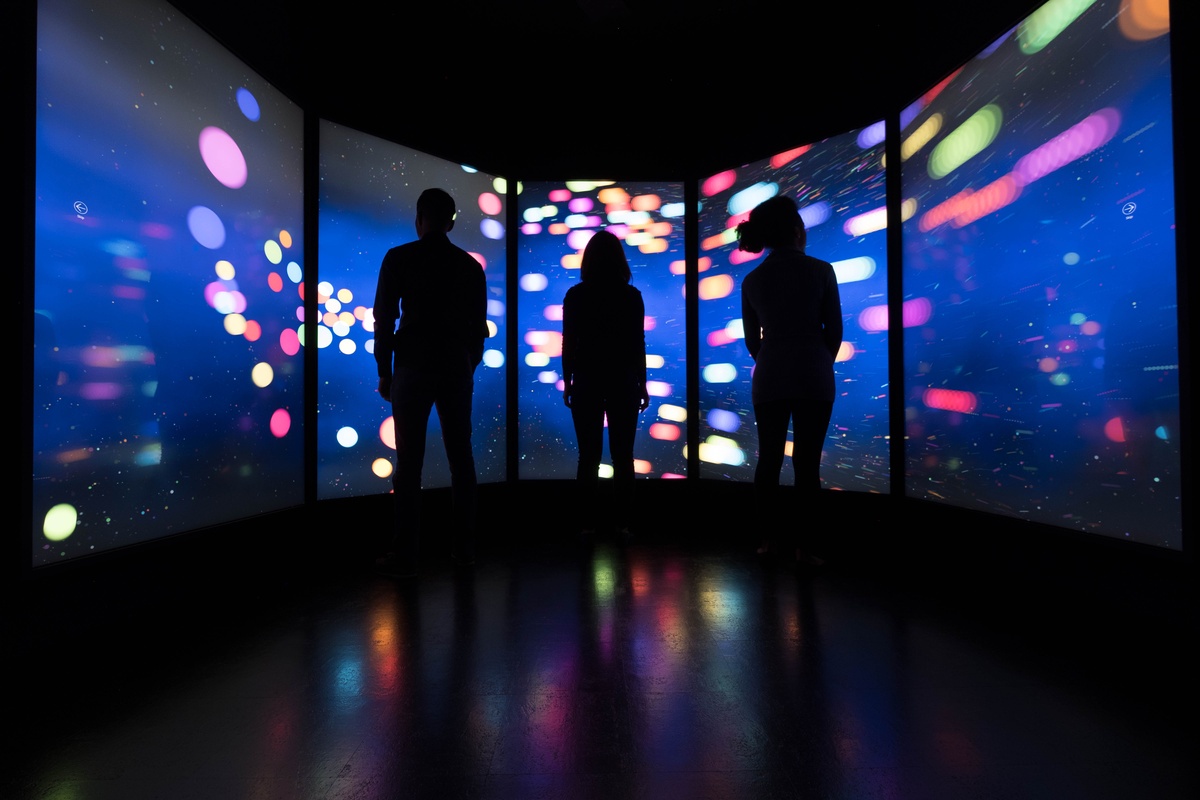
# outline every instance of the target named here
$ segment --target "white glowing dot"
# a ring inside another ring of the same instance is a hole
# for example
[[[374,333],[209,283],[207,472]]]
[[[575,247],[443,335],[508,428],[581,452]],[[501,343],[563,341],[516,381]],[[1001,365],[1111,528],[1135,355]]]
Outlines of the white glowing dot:
[[[493,368],[498,368],[502,366],[505,360],[502,352],[495,349],[489,349],[484,352],[482,361],[486,367]]]
[[[287,266],[287,273],[289,280],[297,284],[303,279],[302,271],[298,263],[292,260]]]
[[[724,330],[725,330],[726,335],[733,339],[744,339],[744,328],[742,319],[738,318],[727,323]]]
[[[275,240],[268,240],[264,245],[264,253],[269,261],[273,264],[277,264],[281,263],[283,255],[280,245]]]
[[[547,384],[555,384],[559,381],[559,376],[557,372],[553,370],[548,370],[539,372],[537,378],[540,383]]]
[[[611,479],[614,474],[614,470],[612,466],[608,464],[601,463],[598,468],[598,477],[606,479]]]
[[[646,359],[646,364],[647,368],[654,369],[662,368],[664,366],[665,360],[663,356],[659,355],[647,354]]]
[[[338,430],[336,436],[338,443],[345,448],[350,448],[357,444],[358,440],[358,435],[356,430],[352,427],[346,426]]]
[[[538,273],[529,273],[520,277],[519,283],[520,288],[528,292],[534,292],[544,290],[548,284],[548,280],[545,275]]]
[[[549,356],[543,353],[535,352],[531,352],[525,355],[525,362],[527,366],[538,368],[547,366],[549,363]]]
[[[43,523],[43,535],[50,541],[63,541],[73,534],[77,526],[78,516],[75,507],[66,503],[61,503],[50,508],[45,515]]]
[[[328,311],[336,314],[341,311],[342,305],[340,301],[335,298],[331,297],[325,302],[325,306]]]
[[[260,362],[252,368],[251,375],[252,382],[260,388],[264,388],[272,383],[274,375],[271,365],[265,362]]]
[[[339,320],[331,328],[334,334],[340,337],[344,337],[348,335],[350,331],[350,326],[347,324]]]
[[[353,339],[345,338],[340,341],[338,346],[340,351],[344,354],[349,355],[353,354],[356,350],[356,344]]]
[[[1078,253],[1073,252],[1069,252],[1063,255],[1063,262],[1068,265],[1075,265],[1080,261],[1080,257]]]
[[[498,326],[490,319],[486,321],[486,326],[488,331],[487,338],[492,338],[496,336],[498,332]]]
[[[333,340],[333,334],[327,327],[322,325],[317,327],[318,344],[318,348],[324,348],[329,346]],[[304,331],[302,327],[300,331]]]
[[[487,316],[498,317],[503,316],[505,309],[504,303],[502,301],[495,299],[489,299],[487,302]]]
[[[725,383],[729,383],[736,379],[737,375],[737,369],[735,365],[728,363],[718,363],[705,366],[702,371],[702,377],[705,382],[714,384]]]

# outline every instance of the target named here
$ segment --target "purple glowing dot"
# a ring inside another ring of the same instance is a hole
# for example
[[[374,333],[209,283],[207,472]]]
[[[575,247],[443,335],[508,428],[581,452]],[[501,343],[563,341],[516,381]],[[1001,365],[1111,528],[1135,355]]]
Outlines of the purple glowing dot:
[[[224,225],[218,215],[210,209],[204,206],[196,206],[189,210],[187,217],[187,223],[190,233],[197,242],[208,249],[217,249],[224,244],[226,236]]]

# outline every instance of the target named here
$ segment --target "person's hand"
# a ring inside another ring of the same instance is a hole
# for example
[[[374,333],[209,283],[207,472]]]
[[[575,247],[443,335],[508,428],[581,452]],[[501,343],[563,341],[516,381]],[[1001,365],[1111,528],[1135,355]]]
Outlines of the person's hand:
[[[649,407],[649,398],[648,391],[644,383],[641,387],[641,392],[639,402],[639,412],[644,411]]]
[[[390,380],[381,377],[379,380],[378,391],[384,401],[390,401]]]

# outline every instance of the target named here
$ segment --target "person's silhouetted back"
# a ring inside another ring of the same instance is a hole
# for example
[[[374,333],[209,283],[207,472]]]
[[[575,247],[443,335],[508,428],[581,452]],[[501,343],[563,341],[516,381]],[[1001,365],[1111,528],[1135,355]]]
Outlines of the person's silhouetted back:
[[[374,353],[379,377],[378,393],[392,403],[397,465],[393,476],[395,519],[392,550],[377,562],[381,571],[402,576],[415,575],[420,548],[420,489],[429,417],[433,408],[437,410],[451,476],[455,523],[454,558],[461,563],[474,561],[477,480],[471,440],[474,372],[482,358],[486,335],[486,281],[481,264],[447,238],[456,214],[454,199],[442,189],[426,189],[418,199],[416,217],[417,240],[390,249],[382,260],[373,310],[375,325]]]
[[[570,407],[578,444],[576,484],[580,491],[578,511],[583,532],[591,532],[598,522],[597,494],[606,418],[610,456],[612,460],[616,523],[623,536],[629,537],[633,520],[634,444],[639,412],[650,404],[646,387],[645,310],[641,292],[630,284],[631,273],[622,242],[614,233],[601,229],[586,244],[581,261],[581,282],[568,289],[563,302],[562,360],[565,404]]]
[[[810,553],[805,520],[821,517],[812,506],[819,497],[822,448],[831,418],[835,392],[833,365],[844,333],[839,290],[832,265],[805,253],[806,230],[794,199],[780,195],[761,203],[737,229],[740,249],[757,254],[768,248],[768,256],[741,281],[741,300],[745,343],[755,363],[752,376],[752,398],[759,439],[759,456],[754,478],[756,513],[762,541],[758,552],[767,553],[772,536],[791,541],[797,561],[820,562]],[[779,480],[785,452],[789,421],[793,431],[793,459],[797,505],[780,504]]]

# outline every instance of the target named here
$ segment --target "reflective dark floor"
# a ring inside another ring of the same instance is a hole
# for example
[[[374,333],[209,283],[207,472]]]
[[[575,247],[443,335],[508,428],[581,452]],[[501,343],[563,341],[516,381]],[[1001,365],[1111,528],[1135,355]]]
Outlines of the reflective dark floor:
[[[866,563],[844,552],[819,572],[797,573],[781,560],[759,558],[744,543],[663,526],[626,545],[602,535],[584,544],[546,528],[506,532],[508,545],[485,544],[474,568],[457,570],[441,553],[428,559],[418,579],[404,582],[373,575],[367,555],[349,547],[303,557],[267,556],[230,567],[231,557],[157,556],[110,569],[91,565],[20,594],[19,670],[10,674],[9,732],[0,797],[69,800],[108,798],[709,798],[1197,798],[1194,672],[1188,651],[1189,623],[1148,632],[1132,618],[1072,622],[1078,612],[1036,607],[1027,578],[996,578],[985,594],[968,590],[969,581],[936,584],[921,570]]]

